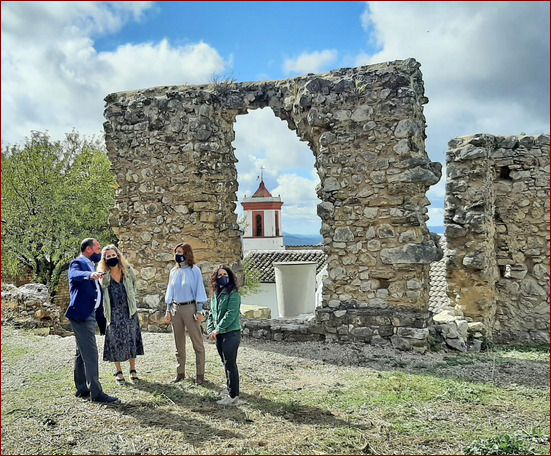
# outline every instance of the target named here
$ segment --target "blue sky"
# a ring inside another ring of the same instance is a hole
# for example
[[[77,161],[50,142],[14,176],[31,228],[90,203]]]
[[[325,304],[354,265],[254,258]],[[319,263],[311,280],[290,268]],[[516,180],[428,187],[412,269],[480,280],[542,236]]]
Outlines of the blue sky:
[[[104,96],[113,92],[165,85],[199,84],[212,81],[213,76],[234,78],[238,82],[278,79],[412,57],[420,62],[429,103],[423,108],[427,122],[426,150],[430,158],[445,165],[446,144],[454,137],[478,133],[502,135],[549,133],[549,85],[550,79],[549,2],[333,2],[329,1],[221,2],[1,2],[1,67],[2,145],[20,143],[33,130],[48,131],[55,140],[74,129],[85,135],[102,134]],[[266,108],[237,118],[235,147],[238,160],[239,200],[256,189],[260,167],[264,167],[265,183],[273,194],[282,196],[284,232],[300,234],[317,234],[321,223],[316,214],[317,197],[314,190],[318,182],[312,152]],[[429,226],[443,225],[444,178],[429,190]]]

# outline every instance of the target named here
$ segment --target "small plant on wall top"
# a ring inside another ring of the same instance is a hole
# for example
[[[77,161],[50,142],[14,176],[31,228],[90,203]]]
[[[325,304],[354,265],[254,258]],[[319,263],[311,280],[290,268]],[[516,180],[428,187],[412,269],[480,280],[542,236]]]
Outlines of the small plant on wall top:
[[[220,94],[227,94],[230,90],[232,85],[236,83],[237,79],[231,75],[217,75],[213,74],[211,78],[210,84],[212,85],[214,90]]]

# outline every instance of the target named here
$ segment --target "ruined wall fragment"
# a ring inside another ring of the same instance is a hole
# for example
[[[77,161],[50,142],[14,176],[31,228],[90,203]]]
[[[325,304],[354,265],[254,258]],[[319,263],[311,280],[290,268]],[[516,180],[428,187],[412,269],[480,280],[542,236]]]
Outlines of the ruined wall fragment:
[[[451,253],[447,269],[450,297],[470,319],[484,323],[487,331],[495,341],[510,342],[549,342],[549,185],[549,135],[531,136],[498,136],[480,134],[450,140],[447,157],[446,237]]]

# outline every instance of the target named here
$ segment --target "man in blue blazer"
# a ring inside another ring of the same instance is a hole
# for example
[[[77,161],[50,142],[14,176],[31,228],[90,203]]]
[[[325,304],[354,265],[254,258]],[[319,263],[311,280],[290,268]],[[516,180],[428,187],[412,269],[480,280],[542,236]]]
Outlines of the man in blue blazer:
[[[101,258],[101,248],[99,242],[91,237],[83,240],[80,247],[81,255],[71,262],[68,274],[71,300],[65,315],[70,321],[76,340],[76,354],[74,366],[74,381],[77,390],[75,396],[85,398],[91,397],[91,401],[105,403],[115,402],[119,399],[103,392],[99,379],[98,351],[96,341],[96,323],[100,328],[100,333],[104,335],[106,323],[103,309],[101,285],[97,282],[104,274],[95,270],[95,265]]]

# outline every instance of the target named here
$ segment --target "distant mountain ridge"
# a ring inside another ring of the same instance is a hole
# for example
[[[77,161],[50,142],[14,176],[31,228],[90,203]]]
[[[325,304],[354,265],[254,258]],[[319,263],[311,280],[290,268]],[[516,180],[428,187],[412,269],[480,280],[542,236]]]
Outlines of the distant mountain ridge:
[[[312,245],[317,245],[321,243],[323,239],[321,235],[317,234],[304,235],[300,234],[294,234],[283,232],[283,241],[285,246]],[[445,230],[445,226],[428,226],[429,231],[439,234],[444,234]]]
[[[322,243],[322,236],[318,234],[305,235],[297,234],[292,234],[283,232],[283,239],[284,245],[288,246],[305,245],[316,245]]]

